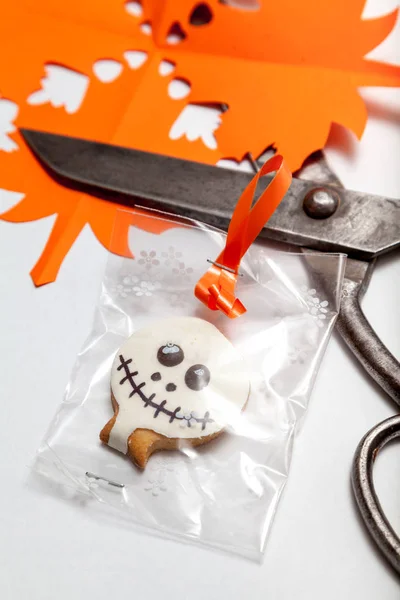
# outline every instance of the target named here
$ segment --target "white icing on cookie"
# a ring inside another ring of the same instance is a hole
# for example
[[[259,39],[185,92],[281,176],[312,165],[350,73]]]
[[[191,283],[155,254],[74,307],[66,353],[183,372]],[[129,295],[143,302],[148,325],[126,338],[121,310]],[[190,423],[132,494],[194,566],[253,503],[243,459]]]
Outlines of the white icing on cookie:
[[[123,453],[127,453],[127,441],[132,432],[139,428],[150,429],[167,437],[187,439],[211,435],[219,431],[234,420],[246,403],[249,392],[249,378],[243,358],[227,338],[213,325],[201,319],[190,317],[179,317],[157,322],[136,332],[125,342],[116,355],[112,368],[111,389],[119,408],[116,421],[110,433],[108,444]]]

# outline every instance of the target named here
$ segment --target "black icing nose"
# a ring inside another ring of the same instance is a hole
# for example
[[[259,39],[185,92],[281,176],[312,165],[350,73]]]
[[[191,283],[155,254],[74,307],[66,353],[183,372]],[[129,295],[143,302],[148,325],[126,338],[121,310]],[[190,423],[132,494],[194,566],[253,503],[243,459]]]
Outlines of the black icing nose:
[[[192,365],[186,372],[185,377],[185,382],[187,386],[192,390],[196,391],[200,391],[208,385],[210,381],[210,372],[208,368],[204,365],[200,364]]]
[[[157,356],[158,361],[165,367],[173,367],[179,365],[184,359],[184,354],[181,348],[177,345],[173,343],[167,343],[166,345],[162,346],[158,349]]]

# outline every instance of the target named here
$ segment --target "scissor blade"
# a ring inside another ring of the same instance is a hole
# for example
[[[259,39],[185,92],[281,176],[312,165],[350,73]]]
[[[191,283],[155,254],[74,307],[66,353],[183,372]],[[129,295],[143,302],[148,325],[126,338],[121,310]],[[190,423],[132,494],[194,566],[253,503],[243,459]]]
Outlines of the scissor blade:
[[[211,166],[146,152],[32,130],[22,129],[22,135],[34,153],[42,163],[62,184],[93,193],[120,204],[152,208],[200,220],[211,225],[226,229],[239,196],[251,179],[251,174]],[[380,197],[340,189],[341,202],[334,216],[324,220],[315,220],[306,215],[302,208],[304,196],[317,184],[295,178],[285,198],[263,230],[262,236],[275,240],[323,251],[343,251],[356,258],[369,260],[400,245],[400,202]],[[260,186],[260,191],[268,184],[268,178],[264,178]]]

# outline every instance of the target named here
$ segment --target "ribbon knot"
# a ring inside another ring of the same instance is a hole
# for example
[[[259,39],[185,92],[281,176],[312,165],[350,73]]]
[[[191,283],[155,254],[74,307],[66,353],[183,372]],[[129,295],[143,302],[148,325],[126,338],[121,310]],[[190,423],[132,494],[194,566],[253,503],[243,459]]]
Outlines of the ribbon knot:
[[[195,296],[210,309],[215,311],[219,310],[232,319],[244,314],[247,310],[242,303],[235,295],[235,291],[240,263],[242,258],[258,235],[283,198],[290,186],[292,176],[282,156],[276,155],[266,162],[244,190],[234,210],[228,230],[225,247],[208,271],[200,279],[196,285],[195,290]],[[252,205],[258,182],[261,177],[275,171],[276,172],[266,189],[262,193],[254,206]]]
[[[237,278],[237,274],[224,270],[221,266],[213,265],[198,283],[195,292],[196,296],[204,302],[212,310],[219,310],[228,316],[241,316],[246,310],[242,303],[235,296],[235,287]]]

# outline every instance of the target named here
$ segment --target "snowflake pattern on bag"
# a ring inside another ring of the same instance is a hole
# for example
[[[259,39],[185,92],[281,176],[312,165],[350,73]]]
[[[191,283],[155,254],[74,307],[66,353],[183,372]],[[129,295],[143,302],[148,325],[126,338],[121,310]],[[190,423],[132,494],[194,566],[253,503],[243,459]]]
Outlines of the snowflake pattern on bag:
[[[140,253],[140,257],[138,261],[139,264],[144,265],[146,269],[151,269],[152,267],[160,265],[160,262],[157,258],[157,254],[155,250],[152,250],[148,252],[144,250],[143,249]]]
[[[183,255],[182,252],[177,251],[173,246],[170,246],[167,252],[162,252],[161,255],[164,260],[163,263],[166,266],[173,266],[177,264],[181,261]]]
[[[305,286],[302,286],[301,290],[305,295],[305,299],[308,307],[308,311],[315,321],[318,327],[324,327],[327,318],[329,302],[326,300],[321,300],[317,295],[317,291],[313,288],[309,289]]]
[[[159,254],[153,249],[139,251],[139,257],[135,263],[140,266],[142,271],[134,275],[123,273],[120,281],[111,288],[111,292],[117,297],[124,298],[131,296],[141,297],[144,299],[152,296],[162,290],[165,294],[166,290],[162,283],[168,278],[168,275],[173,275],[177,280],[189,282],[192,280],[194,269],[182,260],[184,254],[171,245],[166,252],[164,251]],[[187,303],[184,299],[186,294],[177,290],[170,291],[170,305],[179,308],[183,308]]]
[[[167,485],[168,473],[174,472],[174,462],[170,459],[157,458],[149,464],[151,474],[148,478],[144,488],[145,492],[150,492],[153,496],[158,497],[160,493],[170,491]]]
[[[162,285],[169,276],[175,276],[177,281],[189,282],[193,279],[194,269],[184,259],[184,254],[172,245],[166,250],[158,252],[153,248],[140,250],[136,264],[141,266],[142,271],[135,275],[123,274],[120,281],[111,288],[112,293],[117,297],[126,298],[130,296],[146,299],[162,291],[169,294],[170,305],[175,308],[184,308],[187,304],[187,291],[171,290],[167,292],[168,286]],[[318,328],[323,328],[328,321],[330,313],[328,301],[320,297],[315,288],[304,285],[299,288],[303,295],[304,303],[307,308],[304,314],[309,315]],[[288,355],[290,363],[302,363],[307,359],[308,351],[305,345],[294,345]],[[268,264],[269,256],[262,250],[256,261],[260,268],[264,268]],[[276,314],[276,318],[284,318],[284,310],[279,308]]]
[[[117,297],[126,298],[131,294],[135,285],[139,283],[139,277],[128,275],[130,276],[123,276],[121,282],[117,284],[111,288],[111,293]]]
[[[159,281],[141,280],[137,285],[133,287],[132,291],[135,296],[139,297],[151,297],[157,290],[161,289],[161,282]]]
[[[145,491],[151,492],[153,496],[158,496],[161,492],[165,492],[169,490],[168,489],[162,479],[153,478],[149,478],[148,480],[148,484],[144,488]]]
[[[184,262],[179,262],[177,266],[172,269],[173,273],[182,278],[186,280],[190,280],[193,273],[193,268],[189,267],[186,266]]]

